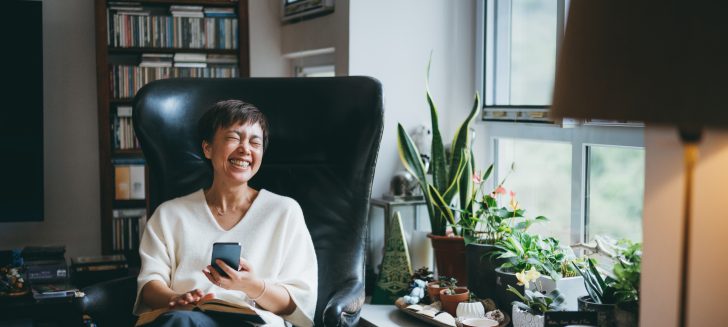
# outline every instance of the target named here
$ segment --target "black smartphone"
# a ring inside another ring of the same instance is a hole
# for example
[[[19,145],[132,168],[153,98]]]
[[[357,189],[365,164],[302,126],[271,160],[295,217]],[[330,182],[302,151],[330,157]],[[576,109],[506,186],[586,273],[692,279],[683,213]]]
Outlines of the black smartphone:
[[[216,260],[219,259],[226,263],[230,267],[237,270],[239,266],[241,253],[241,247],[240,243],[234,242],[214,242],[213,247],[211,261],[211,265],[223,276],[227,277],[227,274],[217,265]]]

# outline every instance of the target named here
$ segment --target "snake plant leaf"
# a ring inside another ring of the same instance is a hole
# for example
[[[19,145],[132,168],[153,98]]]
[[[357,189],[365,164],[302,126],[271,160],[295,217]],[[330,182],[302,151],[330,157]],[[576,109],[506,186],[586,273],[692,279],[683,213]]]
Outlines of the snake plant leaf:
[[[454,214],[447,203],[444,199],[440,193],[434,186],[430,184],[429,187],[430,194],[432,198],[434,203],[434,207],[438,210],[441,215],[444,216],[451,225],[455,225],[455,219]]]
[[[398,124],[398,151],[401,161],[407,170],[415,176],[421,184],[426,180],[426,172],[418,150],[409,136],[406,132],[401,124]],[[424,186],[422,190],[426,189]]]
[[[456,131],[453,139],[452,148],[453,156],[451,162],[451,167],[456,167],[463,158],[462,153],[463,150],[470,152],[471,139],[470,125],[477,115],[480,104],[480,98],[479,93],[476,92],[473,106],[469,114],[465,120]],[[450,179],[454,178],[454,175],[451,171]]]
[[[444,235],[446,226],[445,222],[441,220],[437,214],[434,207],[434,203],[429,193],[424,191],[428,189],[429,185],[427,181],[426,172],[418,150],[409,136],[406,132],[401,124],[398,124],[398,151],[401,161],[407,170],[417,178],[421,189],[425,195],[426,206],[430,217],[431,231],[436,235]]]
[[[474,173],[473,154],[472,149],[467,153],[468,157],[466,160],[461,160],[465,162],[465,166],[464,171],[460,174],[459,181],[459,191],[458,191],[460,203],[463,208],[472,212],[473,206],[473,202],[471,201],[474,189],[473,188],[473,179]],[[462,220],[464,216],[466,220],[472,217],[468,216],[460,215]]]
[[[431,118],[432,136],[431,154],[432,156],[430,164],[432,175],[432,182],[437,190],[444,195],[447,187],[447,165],[443,140],[439,128],[439,121],[437,109],[432,98],[429,86],[429,77],[432,54],[431,52],[428,62],[426,76],[426,98],[429,106]],[[451,199],[447,199],[446,203],[449,203]],[[450,167],[458,167],[454,165]]]
[[[456,173],[444,193],[442,193],[445,203],[451,203],[453,196],[459,192],[458,184],[460,180],[460,178],[465,172],[468,167],[467,164],[470,160],[461,161],[455,170]]]

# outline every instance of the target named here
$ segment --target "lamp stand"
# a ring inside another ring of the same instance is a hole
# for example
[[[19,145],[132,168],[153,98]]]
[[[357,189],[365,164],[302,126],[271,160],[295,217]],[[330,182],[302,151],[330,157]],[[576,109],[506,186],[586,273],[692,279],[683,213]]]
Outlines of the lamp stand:
[[[689,267],[690,233],[691,229],[692,195],[693,175],[699,154],[699,150],[698,145],[701,139],[702,131],[698,129],[680,128],[679,131],[683,146],[685,170],[685,187],[683,203],[683,214],[682,229],[683,233],[681,253],[681,266],[679,312],[679,326],[683,327],[687,326],[687,306]]]

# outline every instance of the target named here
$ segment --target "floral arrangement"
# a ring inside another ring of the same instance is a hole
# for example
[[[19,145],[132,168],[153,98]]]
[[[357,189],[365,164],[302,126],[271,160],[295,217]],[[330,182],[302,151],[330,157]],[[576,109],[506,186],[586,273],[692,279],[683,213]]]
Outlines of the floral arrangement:
[[[513,305],[524,311],[534,315],[542,315],[547,311],[561,311],[564,298],[557,289],[545,294],[542,290],[541,286],[538,280],[541,275],[536,269],[532,268],[529,270],[516,273],[516,277],[518,280],[518,285],[523,285],[525,294],[521,294],[517,289],[508,284],[508,290],[517,296],[522,301],[514,301]],[[532,282],[537,285],[537,290],[530,290],[530,284]]]
[[[472,190],[463,209],[452,208],[460,212],[460,218],[455,225],[465,232],[461,233],[466,237],[466,243],[474,242],[479,243],[494,244],[511,235],[515,231],[526,231],[533,223],[548,221],[547,217],[539,216],[529,220],[524,217],[525,210],[521,208],[514,191],[509,191],[503,186],[513,169],[513,165],[504,179],[491,191],[486,190],[486,183],[492,172],[493,166],[492,163],[484,173],[476,172],[472,173]],[[507,196],[507,204],[503,204]]]

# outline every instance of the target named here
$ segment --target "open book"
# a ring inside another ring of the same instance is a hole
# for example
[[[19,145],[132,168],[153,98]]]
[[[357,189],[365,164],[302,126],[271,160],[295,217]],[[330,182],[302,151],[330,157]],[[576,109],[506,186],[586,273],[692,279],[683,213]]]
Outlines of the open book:
[[[252,308],[248,305],[243,303],[234,303],[219,299],[211,299],[207,300],[203,300],[192,306],[189,310],[196,310],[205,312],[216,313],[229,316],[231,315],[239,317],[241,322],[243,321],[256,324],[266,324],[265,320]],[[142,326],[152,322],[165,312],[172,310],[185,310],[183,309],[176,309],[163,308],[143,313],[140,315],[135,326]]]

